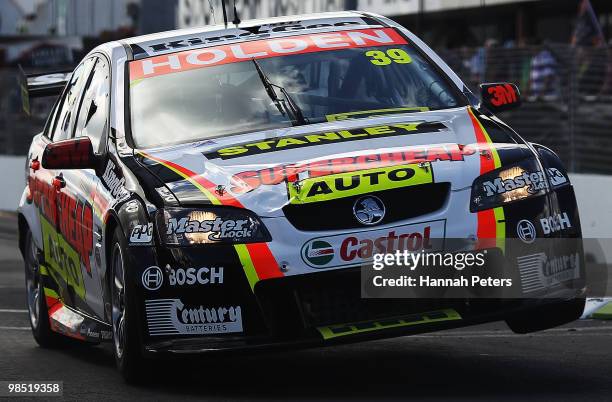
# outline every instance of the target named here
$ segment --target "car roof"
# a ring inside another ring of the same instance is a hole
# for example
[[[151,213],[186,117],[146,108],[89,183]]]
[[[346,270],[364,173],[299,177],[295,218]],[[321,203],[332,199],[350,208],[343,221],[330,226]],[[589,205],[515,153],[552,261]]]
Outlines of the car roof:
[[[339,30],[343,27],[360,28],[367,28],[387,26],[377,15],[363,12],[345,11],[277,17],[244,21],[237,26],[230,23],[227,28],[222,24],[168,31],[124,39],[119,42],[131,52],[130,58],[138,59],[170,53],[178,51],[215,45],[228,42],[237,43],[257,39],[286,36],[297,32],[304,33]]]

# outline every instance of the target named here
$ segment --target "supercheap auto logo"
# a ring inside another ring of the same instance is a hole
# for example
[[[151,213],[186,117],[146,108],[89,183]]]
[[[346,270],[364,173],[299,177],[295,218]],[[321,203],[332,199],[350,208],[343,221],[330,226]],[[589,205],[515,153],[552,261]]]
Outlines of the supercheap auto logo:
[[[449,161],[464,161],[464,156],[472,155],[476,152],[474,148],[458,144],[438,144],[434,146],[414,146],[404,150],[385,153],[372,153],[356,156],[346,156],[301,163],[278,165],[257,170],[253,170],[236,173],[232,178],[231,193],[240,194],[254,190],[263,185],[277,185],[285,181],[294,182],[302,175],[311,178],[356,171],[405,164],[414,164],[424,162]]]
[[[273,152],[290,149],[301,148],[311,146],[378,138],[443,131],[446,127],[442,123],[436,122],[408,122],[389,125],[372,126],[359,129],[308,134],[296,136],[285,137],[241,144],[205,153],[204,156],[210,159],[222,159],[222,160]]]
[[[290,204],[302,204],[326,201],[380,191],[429,183],[433,183],[433,174],[430,165],[421,167],[414,165],[400,165],[392,167],[365,170],[352,173],[344,173],[299,181],[287,184]]]

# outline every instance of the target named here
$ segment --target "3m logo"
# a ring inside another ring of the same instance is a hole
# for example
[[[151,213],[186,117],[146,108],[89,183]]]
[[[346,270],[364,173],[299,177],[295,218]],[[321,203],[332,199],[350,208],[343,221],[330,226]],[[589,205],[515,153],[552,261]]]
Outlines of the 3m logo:
[[[490,101],[492,105],[498,107],[504,105],[511,104],[517,102],[517,96],[516,92],[513,87],[509,84],[502,85],[498,85],[494,86],[488,88],[488,92],[491,96]]]
[[[509,83],[490,83],[490,84],[481,84],[481,95],[483,103],[488,107],[494,111],[502,111],[518,107],[521,103],[520,91],[516,85]]]

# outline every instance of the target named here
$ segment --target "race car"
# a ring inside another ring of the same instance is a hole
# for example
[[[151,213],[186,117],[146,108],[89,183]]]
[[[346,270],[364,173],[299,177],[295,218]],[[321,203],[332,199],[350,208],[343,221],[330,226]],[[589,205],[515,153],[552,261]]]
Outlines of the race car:
[[[19,206],[19,243],[25,262],[27,300],[33,336],[43,348],[65,344],[67,337],[91,343],[112,342],[118,368],[127,381],[136,381],[155,359],[217,351],[325,345],[407,335],[504,319],[515,332],[526,333],[576,320],[584,307],[585,288],[581,248],[531,248],[523,255],[511,255],[501,243],[512,240],[530,246],[537,239],[581,239],[580,223],[573,187],[560,159],[548,148],[525,141],[494,114],[521,105],[519,89],[511,83],[484,83],[476,96],[434,51],[408,30],[386,17],[364,12],[339,12],[276,18],[166,32],[107,43],[92,50],[72,72],[28,76],[21,81],[22,92],[29,97],[59,95],[42,133],[35,135],[27,156],[25,188]],[[377,254],[432,249],[435,240],[468,239],[472,250],[494,250],[513,275],[523,297],[479,299],[475,297],[363,297],[362,271]]]

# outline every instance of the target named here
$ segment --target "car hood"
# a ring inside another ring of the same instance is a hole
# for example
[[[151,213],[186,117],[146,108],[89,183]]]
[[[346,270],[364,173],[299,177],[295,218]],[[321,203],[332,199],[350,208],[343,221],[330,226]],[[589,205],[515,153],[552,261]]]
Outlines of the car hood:
[[[181,205],[224,205],[250,209],[260,215],[269,217],[282,216],[282,208],[288,204],[323,200],[327,197],[340,197],[333,184],[338,184],[346,189],[358,188],[349,194],[369,193],[394,188],[394,182],[386,177],[392,167],[399,167],[391,178],[404,175],[412,169],[413,185],[429,183],[449,183],[453,192],[470,188],[475,178],[481,174],[483,163],[492,158],[492,148],[506,164],[532,155],[525,144],[517,144],[502,126],[468,108],[342,120],[232,136],[162,148],[134,152],[142,164],[165,183]],[[500,138],[507,140],[494,142]]]

